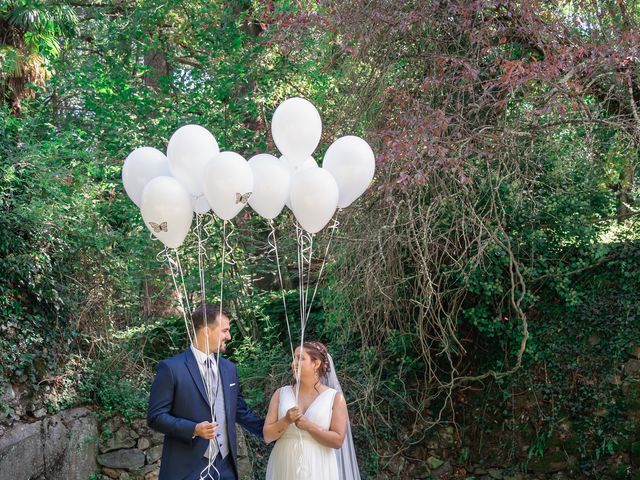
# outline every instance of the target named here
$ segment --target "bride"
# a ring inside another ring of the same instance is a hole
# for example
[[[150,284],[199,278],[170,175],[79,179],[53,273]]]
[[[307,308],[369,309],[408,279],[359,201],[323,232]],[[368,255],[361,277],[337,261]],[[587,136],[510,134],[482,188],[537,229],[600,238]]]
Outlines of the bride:
[[[336,376],[331,357],[321,342],[306,342],[296,349],[292,366],[294,377],[299,380],[276,391],[271,400],[263,431],[266,443],[277,440],[269,459],[266,480],[351,480],[360,479],[352,441],[346,403]]]

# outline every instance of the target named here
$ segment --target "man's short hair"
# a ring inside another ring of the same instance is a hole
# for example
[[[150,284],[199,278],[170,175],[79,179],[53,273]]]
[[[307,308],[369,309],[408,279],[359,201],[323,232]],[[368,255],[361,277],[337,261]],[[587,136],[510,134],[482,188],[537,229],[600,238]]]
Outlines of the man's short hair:
[[[205,304],[195,309],[191,315],[193,326],[196,332],[205,326],[205,324],[212,327],[218,322],[218,318],[222,315],[230,319],[230,315],[217,304]]]

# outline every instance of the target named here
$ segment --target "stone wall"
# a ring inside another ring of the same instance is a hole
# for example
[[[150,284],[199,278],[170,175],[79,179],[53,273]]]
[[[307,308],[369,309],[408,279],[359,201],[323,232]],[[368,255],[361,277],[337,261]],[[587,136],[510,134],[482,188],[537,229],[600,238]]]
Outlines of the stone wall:
[[[74,408],[49,417],[42,418],[30,423],[14,421],[9,425],[3,426],[0,435],[0,480],[56,480],[87,479],[97,470],[96,457],[96,441],[98,437],[97,423],[90,410],[83,408]]]
[[[46,416],[44,411],[37,414],[42,418],[30,422],[8,419],[0,428],[0,480],[156,480],[159,472],[162,449],[163,435],[148,428],[145,419],[138,419],[126,424],[119,416],[100,424],[91,410],[84,407],[69,409],[54,416]],[[250,478],[252,469],[242,431],[238,430],[239,467],[242,479]]]
[[[514,433],[498,420],[494,422],[495,430],[488,432],[483,440],[467,431],[472,429],[468,422],[459,431],[448,425],[437,428],[423,439],[383,465],[385,478],[400,478],[442,480],[581,480],[586,478],[579,468],[580,450],[585,439],[580,436],[567,414],[546,440],[543,453],[529,457],[528,453],[536,434],[532,428],[523,428]],[[609,451],[603,452],[598,466],[601,473],[590,477],[600,480],[640,480],[640,346],[634,346],[629,358],[621,367],[620,371],[611,375],[610,381],[620,388],[621,402],[624,406],[624,418],[619,419],[620,441]],[[513,418],[524,418],[523,412],[535,411],[536,397],[532,391],[530,395],[521,395],[514,405]],[[485,461],[474,457],[473,452],[480,444]],[[511,447],[512,460],[507,461],[504,454]],[[482,408],[472,412],[479,418],[484,414]],[[592,411],[592,416],[606,415],[605,411]]]
[[[162,449],[163,435],[153,431],[148,428],[144,419],[135,420],[128,425],[124,423],[120,417],[116,417],[102,425],[102,432],[97,461],[101,468],[102,479],[120,479],[124,480],[135,479],[154,480],[158,478],[159,465]]]

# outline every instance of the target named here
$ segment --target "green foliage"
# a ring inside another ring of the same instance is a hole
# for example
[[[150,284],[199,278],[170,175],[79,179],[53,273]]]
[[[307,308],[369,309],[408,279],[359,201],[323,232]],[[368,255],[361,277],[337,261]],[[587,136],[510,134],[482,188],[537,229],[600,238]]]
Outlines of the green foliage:
[[[217,136],[222,148],[252,154],[266,148],[266,116],[287,91],[275,87],[285,81],[284,67],[277,62],[277,55],[242,27],[253,11],[233,8],[223,2],[165,2],[129,3],[119,12],[106,5],[80,11],[83,20],[74,31],[76,9],[58,3],[17,1],[3,4],[1,17],[17,28],[30,32],[26,39],[35,50],[50,57],[56,73],[49,81],[46,93],[23,105],[22,117],[16,119],[7,108],[0,109],[0,211],[0,313],[1,380],[30,384],[37,391],[39,382],[62,372],[69,357],[88,351],[101,356],[114,355],[114,349],[101,346],[121,343],[112,339],[112,332],[127,331],[156,320],[157,312],[172,304],[163,288],[168,287],[167,276],[159,275],[158,244],[150,241],[136,208],[126,197],[120,181],[120,168],[127,153],[137,146],[150,145],[163,149],[171,133],[182,124],[193,122],[208,126]],[[184,347],[184,325],[164,324],[144,346],[145,353],[153,360]],[[168,75],[161,78],[158,88],[149,88],[143,79],[154,67],[143,63],[142,57],[151,49],[157,49],[170,63]],[[219,288],[220,225],[211,225],[210,259],[207,263],[208,292],[215,292]],[[235,251],[227,253],[238,260],[238,270],[229,272],[225,294],[229,299],[247,278],[244,247],[232,237]],[[192,237],[185,247],[185,265],[189,292],[199,290],[193,253],[195,243]],[[82,397],[60,385],[43,382],[62,397],[48,400],[53,409]],[[64,54],[53,60],[58,46],[46,38],[58,39],[62,32],[69,36]],[[260,303],[237,303],[236,308],[251,314]],[[110,407],[120,402],[114,392],[101,399]],[[247,335],[258,326],[247,324],[240,334]],[[94,379],[116,388],[112,378]],[[179,63],[188,57],[193,65]],[[158,24],[168,24],[168,29],[158,29]]]
[[[98,382],[96,391],[93,399],[100,405],[102,414],[108,417],[117,414],[121,415],[126,423],[134,419],[144,417],[146,413],[148,401],[148,376],[146,375],[142,378],[123,378],[118,375],[113,374],[107,375]]]
[[[53,412],[79,403],[95,403],[103,417],[120,414],[128,421],[144,414],[149,384],[157,362],[186,348],[185,328],[158,242],[152,240],[120,184],[120,168],[129,151],[146,144],[163,150],[171,134],[184,123],[203,124],[215,134],[222,148],[249,155],[274,150],[267,127],[275,106],[287,96],[303,95],[318,105],[326,127],[320,152],[337,134],[360,133],[395,118],[378,118],[388,90],[422,82],[425,72],[403,57],[391,59],[382,73],[365,62],[344,57],[356,42],[311,25],[294,40],[281,37],[273,17],[299,12],[291,2],[276,2],[272,10],[263,3],[186,0],[104,3],[78,8],[58,2],[20,1],[2,3],[0,19],[23,32],[27,54],[42,57],[53,74],[32,99],[24,100],[21,118],[2,105],[0,114],[0,383],[26,384],[29,395]],[[514,143],[514,151],[496,147],[495,161],[476,151],[463,160],[473,182],[455,184],[477,200],[474,212],[494,237],[484,243],[480,262],[468,262],[439,289],[464,290],[464,296],[444,299],[443,304],[459,306],[453,322],[463,343],[435,341],[415,291],[421,267],[410,244],[402,244],[387,272],[393,289],[365,273],[354,258],[372,228],[391,235],[407,227],[434,199],[430,186],[420,189],[415,209],[407,212],[388,199],[346,212],[310,316],[305,338],[327,342],[346,390],[362,467],[371,477],[383,476],[389,451],[430,438],[426,428],[450,406],[463,426],[460,464],[482,457],[489,436],[500,439],[506,461],[534,464],[560,445],[579,457],[581,474],[598,476],[602,460],[622,452],[636,455],[640,433],[628,414],[639,409],[637,384],[626,384],[620,369],[640,340],[639,318],[640,252],[637,216],[616,223],[619,183],[638,145],[609,123],[606,113],[593,106],[594,126],[587,126],[569,114],[548,113],[537,118],[537,135]],[[225,250],[224,304],[233,312],[231,358],[237,362],[247,403],[263,414],[273,390],[290,380],[290,347],[277,272],[267,239],[270,229],[262,220],[242,214],[229,226],[229,250]],[[530,335],[521,370],[514,375],[481,384],[476,393],[443,389],[453,373],[471,375],[510,369],[523,336],[522,321],[512,302],[514,261],[526,286],[518,304],[525,314]],[[288,315],[294,345],[301,339],[294,242],[290,218],[282,218],[277,225]],[[204,269],[207,301],[220,301],[222,258],[222,224],[205,215],[199,219],[206,250]],[[201,301],[197,237],[190,235],[180,252],[191,307]],[[524,118],[534,107],[526,97],[513,96],[502,120],[504,131],[529,131]],[[17,46],[0,45],[0,79],[16,74],[26,58]],[[375,324],[352,302],[364,288],[374,288],[381,308]],[[458,220],[453,207],[425,227],[443,231]],[[369,223],[375,209],[400,218],[401,227]],[[499,176],[503,164],[535,173],[535,183],[519,175]],[[352,94],[351,76],[365,79],[368,102]],[[508,43],[506,58],[520,59],[532,53],[525,47]],[[253,441],[257,470],[263,469],[269,450]],[[425,30],[423,43],[393,50],[427,51],[431,32]],[[398,304],[408,305],[400,319],[389,312]],[[529,392],[536,397],[523,408],[517,405]],[[441,385],[424,381],[430,370]],[[499,222],[491,223],[493,210],[500,210]]]

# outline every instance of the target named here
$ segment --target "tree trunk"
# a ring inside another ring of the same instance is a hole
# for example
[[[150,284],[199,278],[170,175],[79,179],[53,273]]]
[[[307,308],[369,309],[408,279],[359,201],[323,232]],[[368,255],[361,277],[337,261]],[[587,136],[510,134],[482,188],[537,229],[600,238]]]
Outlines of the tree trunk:
[[[170,69],[167,61],[165,52],[155,48],[151,48],[144,54],[144,63],[145,67],[150,67],[144,77],[144,84],[156,91],[160,90],[161,82],[164,77],[168,77],[170,73]]]
[[[630,206],[634,205],[635,201],[631,195],[634,187],[634,172],[633,163],[630,158],[626,163],[624,168],[620,176],[617,212],[617,219],[618,223],[622,223],[630,217],[632,213]]]
[[[14,72],[6,72],[0,76],[0,102],[8,105],[10,109],[11,114],[17,117],[21,116],[22,110],[22,101],[27,98],[34,95],[34,91],[26,86],[28,82],[33,82],[38,80],[36,74],[39,70],[38,65],[26,65],[24,61],[28,55],[25,43],[25,32],[14,27],[4,20],[0,20],[0,45],[5,45],[19,52],[19,58],[18,60],[20,67],[16,68]]]

